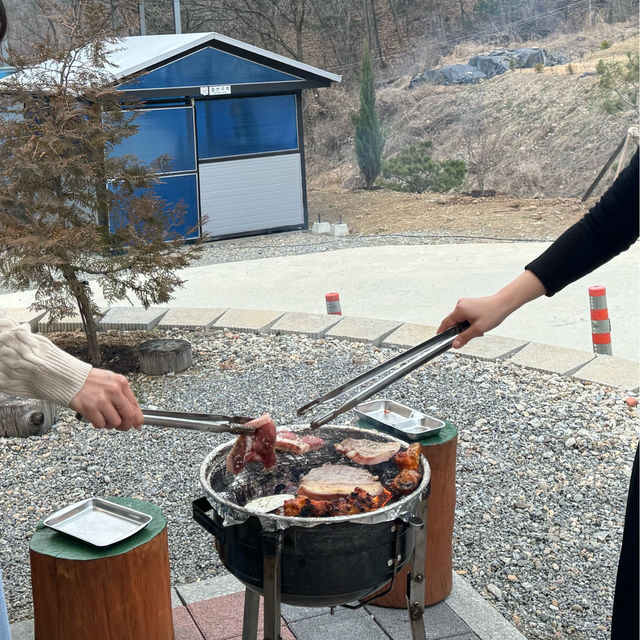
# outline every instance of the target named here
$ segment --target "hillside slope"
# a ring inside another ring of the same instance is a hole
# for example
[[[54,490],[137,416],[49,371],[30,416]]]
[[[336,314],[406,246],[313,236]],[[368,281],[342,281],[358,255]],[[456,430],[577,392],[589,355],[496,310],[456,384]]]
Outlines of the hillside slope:
[[[459,157],[465,137],[482,135],[495,141],[502,163],[490,174],[486,187],[517,196],[572,197],[582,196],[636,118],[635,112],[608,114],[602,109],[597,76],[582,74],[593,70],[599,59],[612,60],[638,50],[638,26],[635,22],[600,26],[578,34],[567,34],[544,41],[509,44],[510,49],[520,46],[537,46],[569,55],[571,66],[545,68],[542,74],[526,70],[514,71],[474,85],[449,87],[424,85],[408,90],[410,76],[417,71],[415,63],[408,74],[402,75],[377,91],[379,114],[388,133],[385,154],[390,155],[418,140],[433,140],[435,158]],[[339,86],[329,90],[321,90],[306,104],[308,177],[309,184],[317,189],[358,187],[360,183],[354,156],[350,113],[357,109],[357,88]],[[491,47],[466,43],[440,64],[464,63],[472,54],[489,51]],[[599,48],[604,39],[613,45],[604,51]],[[475,123],[475,132],[470,134],[470,123]],[[607,181],[603,181],[599,193],[606,187]]]

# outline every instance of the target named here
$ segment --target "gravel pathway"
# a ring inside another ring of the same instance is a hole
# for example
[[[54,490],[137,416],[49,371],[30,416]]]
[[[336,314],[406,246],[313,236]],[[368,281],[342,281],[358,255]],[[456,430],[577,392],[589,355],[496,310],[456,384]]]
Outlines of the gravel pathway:
[[[447,418],[459,426],[458,493],[454,539],[454,567],[529,639],[567,637],[595,640],[608,638],[609,617],[630,467],[640,428],[636,410],[625,405],[626,392],[518,367],[512,363],[475,360],[448,353],[387,389],[384,396]],[[205,579],[221,572],[210,536],[191,520],[190,500],[203,494],[198,485],[198,468],[207,453],[225,437],[146,427],[140,432],[103,432],[77,422],[70,411],[64,410],[56,427],[42,438],[0,439],[0,558],[12,621],[32,616],[27,542],[39,520],[62,506],[90,496],[132,496],[157,503],[168,517],[172,582],[176,584]],[[166,409],[257,414],[270,410],[277,424],[295,423],[295,408],[329,388],[389,357],[395,352],[362,344],[289,335],[263,336],[218,331],[168,335],[187,338],[193,345],[194,367],[178,375],[156,378],[140,376],[131,380],[143,405]],[[355,425],[355,416],[347,413],[343,422]]]

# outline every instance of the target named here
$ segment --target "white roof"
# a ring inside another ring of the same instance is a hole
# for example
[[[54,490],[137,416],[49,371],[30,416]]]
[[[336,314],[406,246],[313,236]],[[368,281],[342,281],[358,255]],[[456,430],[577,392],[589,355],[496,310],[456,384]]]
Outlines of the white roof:
[[[179,34],[170,34],[126,37],[115,41],[111,44],[107,56],[110,63],[105,70],[116,80],[120,80],[204,44],[225,43],[264,57],[319,76],[335,82],[341,82],[341,76],[320,69],[295,60],[214,32]],[[48,73],[56,73],[57,63],[51,60],[19,73],[20,81],[26,84],[32,81],[36,87]],[[87,58],[81,51],[76,60],[81,68],[86,68]]]

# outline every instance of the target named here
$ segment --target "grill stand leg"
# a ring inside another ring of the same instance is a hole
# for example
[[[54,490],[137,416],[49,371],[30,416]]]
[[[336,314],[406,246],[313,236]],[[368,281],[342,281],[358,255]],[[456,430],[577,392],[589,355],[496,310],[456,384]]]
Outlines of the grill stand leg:
[[[263,532],[263,577],[264,611],[264,640],[281,640],[280,632],[281,620],[281,570],[282,531],[275,532]]]
[[[257,640],[260,597],[258,593],[248,588],[245,589],[244,611],[242,640]]]
[[[424,499],[421,503],[420,517],[411,519],[410,523],[415,529],[415,542],[410,571],[407,577],[407,609],[409,613],[411,629],[412,640],[426,640],[426,634],[424,620],[425,582],[426,540],[427,536],[427,512],[428,500]]]

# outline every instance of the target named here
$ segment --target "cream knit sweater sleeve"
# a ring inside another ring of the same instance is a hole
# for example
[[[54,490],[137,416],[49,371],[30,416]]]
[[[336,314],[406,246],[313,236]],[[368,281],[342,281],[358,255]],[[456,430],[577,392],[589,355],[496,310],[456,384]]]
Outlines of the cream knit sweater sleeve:
[[[42,336],[31,333],[29,324],[18,324],[0,309],[0,390],[13,395],[43,399],[67,406],[71,400],[82,387],[92,367],[68,354],[54,345],[51,341]]]

